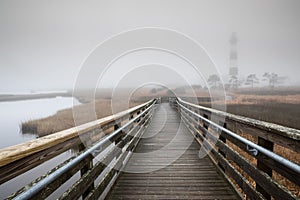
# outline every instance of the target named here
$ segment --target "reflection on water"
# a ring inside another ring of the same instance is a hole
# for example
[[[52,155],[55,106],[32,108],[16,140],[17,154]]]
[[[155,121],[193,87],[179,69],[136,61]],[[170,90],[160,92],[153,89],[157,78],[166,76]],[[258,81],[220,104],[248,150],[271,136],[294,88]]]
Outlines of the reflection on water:
[[[56,97],[58,98],[42,99],[31,100],[12,102],[0,102],[0,131],[0,148],[2,148],[18,144],[36,138],[34,135],[28,134],[23,135],[20,131],[20,126],[21,122],[26,121],[32,119],[36,119],[48,116],[54,114],[59,110],[70,107],[72,107],[73,103],[73,98],[67,97]],[[40,176],[44,174],[49,170],[53,168],[71,156],[73,152],[68,151],[23,174],[18,177],[0,185],[0,199],[3,199],[23,186],[29,183]],[[79,103],[76,99],[73,104],[78,105]]]
[[[72,107],[73,103],[73,98],[67,97],[56,97],[58,98],[42,99],[30,100],[11,102],[0,102],[0,148],[6,147],[21,143],[36,138],[34,135],[28,134],[22,134],[20,130],[20,123],[32,119],[36,119],[48,116],[54,114],[59,110],[70,107]],[[75,105],[79,103],[75,98]]]

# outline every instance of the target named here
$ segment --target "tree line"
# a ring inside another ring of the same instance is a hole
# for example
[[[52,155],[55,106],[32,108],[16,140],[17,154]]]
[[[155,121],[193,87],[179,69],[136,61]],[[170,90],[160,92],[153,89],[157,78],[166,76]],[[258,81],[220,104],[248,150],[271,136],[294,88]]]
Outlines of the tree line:
[[[262,78],[258,78],[256,74],[249,74],[246,78],[245,80],[238,79],[238,77],[236,76],[231,76],[227,83],[225,85],[226,88],[229,88],[236,89],[243,85],[248,86],[250,86],[252,88],[262,82],[267,82],[269,86],[269,87],[273,89],[276,85],[283,83],[286,79],[286,77],[279,76],[277,73],[271,73],[267,72],[262,75]],[[208,83],[211,88],[219,88],[221,85],[221,80],[219,76],[215,74],[211,74],[213,75],[210,75],[207,81]]]

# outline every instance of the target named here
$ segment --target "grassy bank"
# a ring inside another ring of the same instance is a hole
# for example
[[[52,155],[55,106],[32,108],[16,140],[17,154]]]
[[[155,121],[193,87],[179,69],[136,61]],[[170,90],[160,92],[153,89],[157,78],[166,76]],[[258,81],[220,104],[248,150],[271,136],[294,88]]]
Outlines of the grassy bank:
[[[21,126],[22,133],[29,133],[38,135],[40,137],[54,133],[63,130],[88,122],[94,120],[91,115],[87,110],[91,110],[88,108],[95,108],[96,118],[99,119],[121,111],[137,105],[142,102],[136,101],[127,102],[119,100],[113,104],[113,110],[112,107],[112,103],[110,99],[99,99],[94,103],[88,103],[77,106],[73,109],[76,109],[75,113],[81,113],[77,116],[76,125],[73,117],[73,112],[72,108],[61,110],[55,114],[51,116],[45,118],[34,120],[30,120],[22,123]]]
[[[0,102],[15,101],[20,101],[29,100],[50,98],[63,97],[70,97],[72,96],[71,92],[66,92],[64,93],[51,93],[31,94],[15,94],[17,95],[10,94],[4,95],[6,94],[1,94],[0,97]]]

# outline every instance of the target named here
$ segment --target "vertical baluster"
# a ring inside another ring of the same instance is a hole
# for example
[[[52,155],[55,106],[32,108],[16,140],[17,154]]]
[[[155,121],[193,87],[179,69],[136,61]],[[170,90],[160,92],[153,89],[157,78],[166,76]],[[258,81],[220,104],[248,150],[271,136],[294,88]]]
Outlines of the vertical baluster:
[[[208,130],[209,124],[207,122],[203,121],[203,127]],[[209,119],[209,116],[207,114],[203,114],[203,116],[204,118]],[[206,132],[203,132],[203,136],[206,137]]]
[[[224,136],[225,134],[222,130],[221,132],[219,138],[222,142],[226,144],[226,138]],[[218,151],[226,160],[226,153],[219,149]],[[227,128],[227,124],[225,122],[223,123],[224,122],[219,122],[219,125],[224,126],[222,127]],[[225,170],[223,166],[222,166],[220,162],[218,162],[218,166],[225,172]]]
[[[274,144],[274,143],[267,140],[263,138],[259,137],[258,138],[258,145],[259,145],[273,152]],[[269,175],[271,178],[272,176],[272,169],[262,162],[263,161],[257,160],[257,168],[262,171]],[[268,200],[272,199],[271,198],[271,197],[264,189],[264,188],[257,184],[256,183],[256,188],[258,192],[259,192]]]
[[[86,173],[93,168],[93,156],[91,154],[88,156],[88,160],[87,162],[80,171],[81,178]],[[84,192],[83,191],[82,198],[83,199],[88,196],[90,192],[94,190],[95,186],[94,185],[94,181],[89,188]],[[85,148],[85,146],[82,142],[79,146],[79,151],[83,151]]]

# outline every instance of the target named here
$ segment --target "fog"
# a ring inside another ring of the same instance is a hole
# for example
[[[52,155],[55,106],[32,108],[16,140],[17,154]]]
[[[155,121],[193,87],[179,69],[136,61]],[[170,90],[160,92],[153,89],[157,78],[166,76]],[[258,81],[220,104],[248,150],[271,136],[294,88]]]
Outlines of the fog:
[[[28,0],[24,1],[2,0],[0,6],[0,91],[32,89],[36,90],[51,89],[69,89],[74,87],[76,79],[86,62],[94,62],[89,60],[89,56],[99,45],[113,36],[125,31],[146,27],[153,27],[176,31],[196,41],[204,50],[220,74],[225,77],[228,73],[230,48],[229,39],[233,31],[237,33],[238,41],[237,46],[239,75],[242,79],[249,74],[254,73],[260,76],[265,72],[271,72],[288,77],[288,84],[300,84],[298,76],[300,72],[300,0],[253,0],[249,1],[233,0],[220,1],[214,0],[179,1],[173,0],[158,1],[154,0],[144,1],[139,0],[133,1],[128,0],[112,1],[39,1]],[[165,84],[181,84],[176,76],[176,72],[187,79],[190,84],[205,84],[206,76],[202,74],[200,67],[200,75],[195,75],[191,67],[175,56],[171,56],[166,53],[153,50],[147,50],[128,55],[112,64],[108,71],[109,75],[100,80],[100,73],[97,84],[104,82],[105,87],[116,86],[125,72],[137,66],[142,66],[145,71],[137,70],[137,77],[155,77],[159,80],[163,80]],[[115,44],[102,56],[108,56],[112,50],[120,48],[120,44]],[[153,35],[137,35],[138,39],[148,40]],[[136,79],[131,74],[125,84],[132,85],[136,83],[129,81]],[[175,69],[175,74],[167,72],[167,68]],[[166,37],[163,42],[168,43],[170,38]],[[157,66],[164,69],[160,71]],[[151,83],[151,78],[146,80]],[[87,82],[90,77],[86,76]],[[187,84],[184,80],[182,84]],[[95,61],[95,65],[99,64]]]

